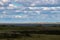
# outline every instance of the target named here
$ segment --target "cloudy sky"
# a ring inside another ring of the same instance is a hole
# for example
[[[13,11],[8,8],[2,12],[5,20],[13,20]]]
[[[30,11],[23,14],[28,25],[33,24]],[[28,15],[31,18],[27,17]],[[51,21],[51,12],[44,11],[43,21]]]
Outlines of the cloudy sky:
[[[0,0],[0,23],[27,23],[32,22],[30,23],[37,22],[60,22],[60,0]]]

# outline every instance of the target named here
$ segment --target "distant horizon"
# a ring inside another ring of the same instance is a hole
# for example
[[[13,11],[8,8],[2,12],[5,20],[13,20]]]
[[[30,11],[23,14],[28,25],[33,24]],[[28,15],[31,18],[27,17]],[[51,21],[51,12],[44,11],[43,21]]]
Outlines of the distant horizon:
[[[60,22],[32,22],[20,23],[16,22],[18,23],[0,23],[1,24],[60,24]]]

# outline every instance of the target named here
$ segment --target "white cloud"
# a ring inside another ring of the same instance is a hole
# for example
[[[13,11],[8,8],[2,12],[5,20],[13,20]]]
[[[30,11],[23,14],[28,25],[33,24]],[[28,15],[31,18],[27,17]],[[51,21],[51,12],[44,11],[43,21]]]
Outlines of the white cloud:
[[[42,7],[42,10],[46,10],[49,11],[47,10],[52,11],[59,11],[60,9],[60,7]]]
[[[53,10],[57,10],[57,7],[52,7],[49,9]]]
[[[2,8],[2,10],[6,8],[2,7],[0,7],[0,11]]]
[[[17,7],[13,4],[9,4],[9,7]]]
[[[49,10],[51,9],[47,7],[43,7],[43,10]]]
[[[0,5],[4,5],[4,3],[0,1]]]
[[[3,3],[9,2],[9,0],[2,0]]]
[[[40,11],[46,10],[47,11],[57,11],[58,10],[59,12],[60,8],[60,7],[29,7],[28,6],[29,10]]]
[[[7,12],[5,11],[1,12],[4,14],[2,15],[7,15]]]
[[[41,11],[34,11],[38,14],[41,14]]]
[[[35,6],[37,4],[33,3],[29,6]]]
[[[15,12],[21,12],[21,10],[15,10]]]
[[[18,15],[16,15],[15,18],[22,18],[22,16]]]
[[[50,4],[56,4],[57,2],[57,0],[43,0],[43,3]]]
[[[10,5],[6,8],[8,9],[12,9],[16,8],[16,6],[12,4],[8,4]]]
[[[27,13],[29,11],[24,11],[22,12]]]
[[[35,9],[33,7],[29,7],[29,9]]]
[[[19,18],[17,19],[22,18],[27,18],[29,16],[27,15],[22,15],[24,16],[16,15],[12,17],[15,18]]]
[[[14,0],[16,2],[20,0]]]

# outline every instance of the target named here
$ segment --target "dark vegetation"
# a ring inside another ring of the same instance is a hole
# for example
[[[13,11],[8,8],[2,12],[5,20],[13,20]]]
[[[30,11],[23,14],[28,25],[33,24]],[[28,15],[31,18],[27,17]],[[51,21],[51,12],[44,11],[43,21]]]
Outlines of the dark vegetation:
[[[22,26],[18,25],[20,26],[14,25],[0,25],[0,39],[5,39],[10,40],[10,38],[19,38],[17,39],[21,38],[20,39],[25,37],[29,38],[27,37],[33,38],[33,36],[42,35],[40,36],[35,38],[39,38],[42,36],[43,33],[45,36],[49,35],[60,35],[60,25],[57,24],[48,26],[47,25],[43,25],[39,24],[41,25],[30,26],[32,27],[28,26]],[[48,23],[48,25],[49,25],[49,24]],[[51,37],[52,37],[53,36],[51,36]],[[43,36],[43,38],[44,38],[44,37]],[[28,38],[28,40],[29,40],[29,39]],[[36,39],[36,40],[37,40],[38,39]],[[42,40],[42,39],[41,38],[41,40]],[[56,40],[57,40],[57,39],[56,38]],[[60,37],[60,36],[59,36],[59,37]]]

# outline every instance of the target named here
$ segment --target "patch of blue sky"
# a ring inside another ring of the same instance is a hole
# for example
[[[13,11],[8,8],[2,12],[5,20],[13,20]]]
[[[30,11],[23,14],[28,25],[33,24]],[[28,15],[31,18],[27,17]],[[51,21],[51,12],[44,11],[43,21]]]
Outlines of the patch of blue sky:
[[[14,2],[12,4],[18,7],[21,6],[23,6],[23,4]]]

